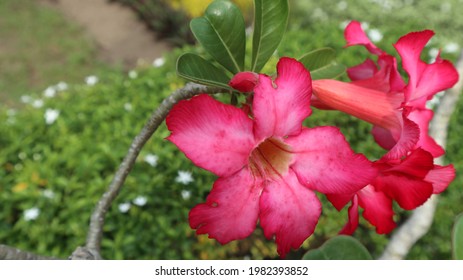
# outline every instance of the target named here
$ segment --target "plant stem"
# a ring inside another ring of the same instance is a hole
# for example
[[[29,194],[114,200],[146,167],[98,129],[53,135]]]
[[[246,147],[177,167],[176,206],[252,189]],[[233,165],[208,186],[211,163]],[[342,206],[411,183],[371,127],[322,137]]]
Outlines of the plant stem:
[[[79,247],[80,253],[84,252],[88,252],[88,259],[97,259],[101,258],[100,253],[100,249],[103,232],[103,227],[105,220],[105,215],[112,203],[118,195],[142,148],[165,119],[173,106],[181,100],[188,99],[200,93],[215,94],[213,93],[223,92],[223,89],[208,87],[193,83],[188,83],[182,88],[177,90],[164,100],[161,104],[152,114],[150,118],[140,132],[134,139],[126,155],[114,176],[114,177],[107,190],[102,196],[96,206],[90,220],[89,229],[87,235],[86,246],[83,248]],[[70,257],[72,260],[76,252]]]

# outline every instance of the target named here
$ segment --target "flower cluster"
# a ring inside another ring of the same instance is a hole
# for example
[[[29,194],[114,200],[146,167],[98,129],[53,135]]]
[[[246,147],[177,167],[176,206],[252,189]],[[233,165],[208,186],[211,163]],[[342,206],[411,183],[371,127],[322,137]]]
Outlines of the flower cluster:
[[[398,73],[396,60],[372,44],[356,21],[346,26],[346,37],[349,45],[361,44],[378,57],[377,64],[370,60],[347,71],[353,82],[348,83],[331,80],[312,80],[309,72],[300,62],[290,58],[281,58],[277,65],[277,75],[275,79],[263,74],[248,72],[238,73],[229,83],[234,89],[248,93],[247,103],[240,107],[220,103],[205,93],[177,103],[168,116],[166,122],[171,134],[167,139],[179,147],[192,162],[219,176],[205,202],[194,207],[189,214],[190,226],[200,234],[206,234],[223,244],[250,236],[258,221],[268,239],[274,238],[281,258],[292,249],[297,249],[314,232],[322,207],[316,192],[326,195],[335,207],[340,209],[350,202],[349,221],[341,233],[352,233],[358,225],[358,207],[365,209],[362,215],[382,233],[390,232],[394,227],[392,204],[393,200],[405,209],[413,209],[425,202],[432,194],[442,192],[454,178],[455,171],[452,166],[435,166],[432,159],[443,154],[443,150],[428,134],[428,126],[433,112],[425,108],[425,103],[437,92],[453,86],[459,77],[452,65],[438,57],[435,63],[429,65],[419,60],[419,54],[433,32],[427,31],[412,33],[400,39],[396,45],[410,80],[407,85]],[[388,151],[383,158],[373,162],[352,150],[338,128],[329,126],[306,128],[301,123],[311,115],[311,105],[319,108],[340,110],[374,124],[373,134],[379,145]]]
[[[372,54],[378,57],[377,62],[367,59],[362,64],[349,68],[347,72],[352,82],[347,83],[333,80],[319,80],[313,82],[314,94],[314,105],[322,109],[330,108],[345,112],[373,124],[372,133],[376,142],[388,152],[383,157],[373,163],[379,172],[377,177],[358,192],[346,196],[328,195],[329,199],[337,209],[341,209],[350,201],[352,202],[349,212],[349,221],[341,233],[352,234],[358,224],[358,207],[364,208],[363,217],[375,226],[378,233],[387,233],[396,227],[393,218],[392,201],[396,201],[401,208],[411,210],[421,205],[433,194],[437,194],[443,191],[455,177],[455,170],[452,165],[444,166],[434,165],[434,158],[441,156],[446,152],[428,133],[429,124],[433,116],[433,112],[426,108],[426,102],[439,92],[452,87],[458,80],[458,73],[452,64],[438,56],[433,64],[427,64],[420,59],[421,52],[434,34],[431,30],[410,33],[400,38],[394,46],[402,59],[402,67],[408,75],[408,83],[405,83],[399,73],[396,59],[373,44],[364,32],[359,22],[354,21],[347,25],[344,33],[348,46],[362,45]]]

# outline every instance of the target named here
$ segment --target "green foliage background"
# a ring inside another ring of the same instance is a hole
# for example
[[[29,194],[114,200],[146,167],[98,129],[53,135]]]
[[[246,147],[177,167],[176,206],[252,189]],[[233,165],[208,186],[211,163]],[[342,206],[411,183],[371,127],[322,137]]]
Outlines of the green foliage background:
[[[105,189],[135,136],[153,111],[165,97],[184,83],[175,73],[175,59],[186,50],[207,57],[201,48],[192,46],[176,50],[166,58],[165,66],[136,69],[130,76],[115,70],[109,70],[99,76],[99,82],[93,86],[76,84],[47,100],[37,93],[32,98],[44,100],[43,108],[27,105],[17,111],[0,104],[0,243],[46,255],[53,255],[65,258],[77,247],[84,243],[89,218],[95,204]],[[187,218],[189,209],[204,200],[215,178],[191,164],[173,145],[164,139],[169,133],[163,125],[146,145],[116,202],[108,213],[102,248],[103,257],[110,259],[202,259],[249,258],[256,259],[277,258],[274,243],[265,239],[259,228],[250,238],[223,246],[205,236],[198,236],[189,228]],[[343,49],[344,42],[340,25],[347,17],[370,22],[370,28],[380,29],[385,38],[377,45],[391,53],[395,53],[392,44],[401,36],[412,30],[435,28],[438,35],[426,49],[423,60],[429,59],[427,51],[433,47],[442,48],[449,42],[462,39],[457,37],[459,19],[440,15],[437,20],[427,20],[436,12],[431,12],[435,1],[413,1],[412,10],[396,9],[388,13],[369,0],[368,12],[347,0],[347,10],[340,10],[338,1],[323,1],[323,7],[311,1],[291,1],[297,6],[293,6],[290,27],[277,53],[263,71],[272,74],[279,56],[300,56],[319,47],[331,46],[339,53],[339,62],[351,66],[361,62],[369,54],[360,47]],[[441,196],[434,224],[431,230],[411,251],[409,259],[451,259],[451,230],[454,217],[463,210],[462,201],[463,196],[461,171],[463,167],[463,153],[460,143],[460,133],[463,129],[462,100],[451,122],[446,158],[456,166],[458,177]],[[313,114],[306,122],[306,126],[335,125],[341,128],[354,150],[367,154],[370,159],[378,158],[383,153],[372,140],[369,125],[340,113],[315,110]],[[335,236],[347,219],[345,210],[340,213],[326,203],[315,233],[299,251],[291,253],[289,258],[300,258],[307,248],[317,247],[330,237]],[[363,222],[355,235],[372,253],[374,257],[379,255],[387,241],[387,236],[377,235],[367,223]],[[195,181],[185,186],[175,181],[179,169],[192,172]],[[55,124],[47,125],[44,119],[45,109],[56,109],[61,112]],[[24,211],[33,207],[41,209],[37,220],[29,221],[24,219]],[[160,158],[154,168],[142,159],[148,154],[155,154]],[[136,206],[132,201],[139,196],[145,196],[148,202],[143,206]],[[121,213],[117,206],[122,203],[131,203],[130,211]],[[398,212],[398,224],[410,214]],[[443,53],[444,57],[455,61],[455,54]],[[181,196],[183,191],[189,191],[191,195],[187,200]],[[424,3],[427,13],[419,10]],[[462,1],[450,1],[455,6]],[[51,190],[55,196],[48,196]]]

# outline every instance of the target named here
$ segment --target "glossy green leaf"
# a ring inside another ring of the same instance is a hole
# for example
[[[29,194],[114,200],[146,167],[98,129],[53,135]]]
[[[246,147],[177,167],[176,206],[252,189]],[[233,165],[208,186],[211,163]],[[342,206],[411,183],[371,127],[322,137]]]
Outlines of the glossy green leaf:
[[[299,60],[309,71],[313,71],[317,69],[322,68],[328,65],[332,64],[332,63],[335,59],[335,53],[334,49],[330,48],[321,48],[308,53],[302,56]]]
[[[463,260],[463,214],[459,214],[461,215],[457,216],[456,221],[453,228],[452,239],[452,244],[453,258],[457,260]]]
[[[313,80],[320,79],[333,79],[338,77],[344,73],[346,69],[345,66],[335,63],[335,51],[330,48],[323,48],[311,52],[306,54],[298,60],[310,71]]]
[[[210,62],[197,55],[189,53],[186,53],[179,57],[177,64],[177,74],[182,77],[189,80],[197,83],[215,86],[230,90],[231,88],[227,85],[230,79],[225,72],[225,71],[215,66]]]
[[[359,241],[352,237],[344,235],[340,235],[330,239],[323,244],[320,248],[308,251],[303,257],[303,259],[310,260],[318,259],[325,260],[371,260],[372,257],[368,251]]]
[[[333,79],[337,78],[346,72],[346,68],[344,65],[340,64],[334,63],[310,72],[313,80],[324,79]]]
[[[240,11],[232,2],[223,0],[217,0],[209,5],[203,17],[193,19],[189,25],[194,35],[204,48],[215,60],[231,72],[236,73],[244,70],[245,44],[245,26],[244,19]]]
[[[254,30],[252,52],[252,62],[251,69],[255,72],[259,72],[269,59],[277,48],[281,41],[285,32],[288,20],[289,9],[288,6],[288,0],[275,0],[271,1],[265,0],[255,0]]]

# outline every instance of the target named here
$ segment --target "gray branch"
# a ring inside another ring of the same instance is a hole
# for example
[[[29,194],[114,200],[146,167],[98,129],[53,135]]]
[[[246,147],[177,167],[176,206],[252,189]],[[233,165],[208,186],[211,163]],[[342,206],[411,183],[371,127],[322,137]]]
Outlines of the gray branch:
[[[134,139],[125,157],[119,167],[114,177],[107,190],[102,196],[95,208],[90,220],[89,229],[87,235],[86,246],[77,248],[69,259],[101,259],[100,252],[100,248],[103,231],[103,227],[105,220],[105,215],[112,203],[118,195],[142,148],[165,119],[173,106],[181,100],[188,99],[198,94],[203,93],[211,94],[225,91],[222,89],[208,87],[193,83],[189,83],[184,87],[177,90],[164,100],[158,108],[153,113],[139,134]]]
[[[423,236],[428,232],[432,224],[438,200],[438,195],[433,195],[424,205],[414,210],[412,214],[407,221],[398,228],[392,236],[380,259],[404,259],[414,244]],[[449,121],[451,116],[454,111],[463,87],[463,49],[456,64],[456,67],[460,77],[459,81],[453,88],[448,90],[443,97],[437,109],[430,126],[430,134],[444,149],[446,145]],[[443,157],[440,157],[435,160],[435,164],[444,165]]]
[[[52,260],[57,259],[53,257],[43,256],[28,252],[15,248],[5,245],[0,244],[0,260]]]

